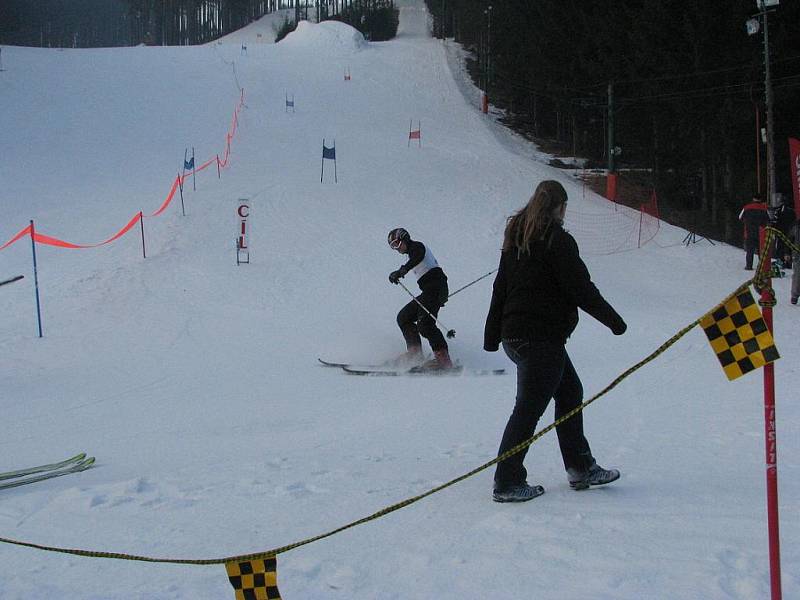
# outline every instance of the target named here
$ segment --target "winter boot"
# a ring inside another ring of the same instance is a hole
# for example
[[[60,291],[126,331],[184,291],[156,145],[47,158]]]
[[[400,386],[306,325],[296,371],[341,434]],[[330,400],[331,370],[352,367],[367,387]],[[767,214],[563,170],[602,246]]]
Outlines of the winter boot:
[[[568,469],[567,471],[570,487],[575,490],[584,490],[592,486],[604,485],[612,482],[616,480],[620,477],[620,472],[615,469],[605,469],[601,467],[594,461],[586,471],[580,471],[576,469]]]
[[[453,364],[450,358],[448,348],[437,350],[434,351],[434,358],[422,364],[422,370],[448,370],[453,368]]]
[[[543,494],[545,490],[542,486],[537,485],[533,486],[527,484],[527,481],[521,484],[500,488],[495,488],[493,492],[493,500],[496,502],[521,502],[528,501]]]

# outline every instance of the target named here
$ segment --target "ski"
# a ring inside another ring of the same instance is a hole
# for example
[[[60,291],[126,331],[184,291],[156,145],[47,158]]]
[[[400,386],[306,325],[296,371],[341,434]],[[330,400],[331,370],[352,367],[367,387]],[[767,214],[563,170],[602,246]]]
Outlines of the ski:
[[[392,369],[393,367],[392,361],[387,361],[380,364],[361,364],[346,362],[334,362],[328,361],[318,358],[318,360],[323,366],[327,367],[361,369],[371,370],[374,369]]]
[[[481,376],[486,375],[501,375],[505,374],[505,369],[466,369],[460,366],[445,370],[416,368],[406,369],[362,369],[343,366],[342,370],[346,373],[351,375],[384,377],[403,376],[430,376],[439,377],[469,375]]]
[[[4,285],[20,280],[24,278],[24,275],[19,275],[14,277],[13,277],[3,281],[0,281],[0,286]]]
[[[332,362],[326,361],[318,357],[318,361],[324,366],[329,367],[336,367],[338,368],[350,366],[350,363],[346,363]]]
[[[91,467],[95,461],[95,457],[89,457],[62,469],[46,471],[32,476],[13,479],[4,483],[0,483],[0,490],[21,486],[73,473],[81,472]]]
[[[86,453],[80,453],[76,455],[60,462],[48,464],[12,471],[0,473],[0,481],[16,478],[47,471],[57,470],[82,461],[86,458]]]

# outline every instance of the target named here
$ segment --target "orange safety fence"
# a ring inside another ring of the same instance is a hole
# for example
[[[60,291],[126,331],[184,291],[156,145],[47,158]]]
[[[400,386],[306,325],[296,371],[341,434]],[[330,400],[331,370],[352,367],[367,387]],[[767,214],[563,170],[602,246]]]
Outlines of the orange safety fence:
[[[148,215],[138,212],[131,218],[129,222],[116,233],[104,241],[94,244],[76,244],[36,232],[33,233],[33,238],[36,243],[70,249],[80,249],[93,248],[108,244],[118,239],[128,232],[132,227],[144,217],[154,217],[163,213],[172,201],[177,190],[189,176],[191,172],[176,177],[165,199],[156,211]],[[226,148],[224,161],[220,161],[217,157],[210,159],[192,172],[196,173],[203,170],[216,161],[223,169],[227,164],[231,142],[236,132],[238,124],[238,115],[244,103],[244,91],[242,90],[239,102],[234,111],[231,129],[226,135]],[[0,247],[0,252],[22,238],[31,234],[32,228],[28,225]]]

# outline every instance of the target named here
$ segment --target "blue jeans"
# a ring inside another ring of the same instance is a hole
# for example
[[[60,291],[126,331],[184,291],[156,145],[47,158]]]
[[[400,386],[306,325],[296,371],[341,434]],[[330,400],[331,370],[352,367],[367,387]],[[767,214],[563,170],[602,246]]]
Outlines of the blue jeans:
[[[582,385],[563,344],[548,341],[519,339],[515,340],[503,340],[503,349],[517,367],[517,392],[515,406],[506,426],[498,452],[498,456],[531,437],[551,398],[555,399],[555,419],[559,418],[579,405],[583,397]],[[588,469],[593,460],[590,448],[583,431],[582,411],[555,427],[565,468],[583,470]],[[523,464],[528,447],[497,464],[495,475],[495,488],[501,489],[524,482],[528,474]]]

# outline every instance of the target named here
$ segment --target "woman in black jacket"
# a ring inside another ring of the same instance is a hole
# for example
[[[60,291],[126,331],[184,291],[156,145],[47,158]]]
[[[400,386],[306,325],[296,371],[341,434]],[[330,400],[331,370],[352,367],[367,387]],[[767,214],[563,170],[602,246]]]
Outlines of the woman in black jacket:
[[[498,456],[531,437],[551,398],[555,398],[555,415],[557,419],[579,405],[583,396],[582,385],[565,349],[565,342],[577,325],[579,307],[612,330],[615,335],[622,335],[627,327],[623,319],[605,300],[592,282],[574,239],[562,226],[567,203],[567,193],[559,182],[548,180],[540,183],[526,206],[509,219],[505,230],[503,248],[485,328],[484,350],[497,351],[501,343],[505,352],[517,366],[517,388],[516,403],[505,429]],[[614,481],[619,477],[619,471],[602,469],[594,460],[583,430],[582,413],[578,413],[556,427],[560,449],[571,487],[580,490]],[[543,487],[527,485],[523,463],[527,448],[497,464],[493,498],[499,502],[527,501],[543,493]]]

